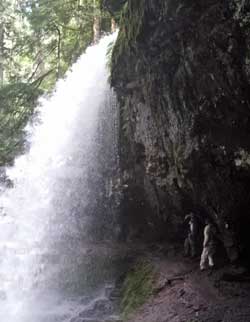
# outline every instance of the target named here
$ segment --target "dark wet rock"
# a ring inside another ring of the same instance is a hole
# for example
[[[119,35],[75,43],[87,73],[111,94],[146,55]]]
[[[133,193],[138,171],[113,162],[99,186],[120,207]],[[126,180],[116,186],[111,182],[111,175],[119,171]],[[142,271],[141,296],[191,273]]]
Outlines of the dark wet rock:
[[[83,299],[83,306],[82,311],[76,317],[72,318],[70,322],[100,322],[98,321],[107,322],[120,322],[120,317],[115,313],[118,312],[118,298],[114,299],[111,298],[114,291],[114,287],[108,285],[105,289],[105,293],[109,296],[105,297],[100,297],[89,301],[89,299]]]
[[[119,12],[124,4],[125,4],[126,0],[102,0],[101,3],[102,3],[102,7],[109,11],[110,13],[114,15],[115,14]]]
[[[70,321],[71,322],[121,322],[123,321],[120,318],[116,317],[109,316],[111,317],[106,318],[108,317],[93,318],[89,317],[91,318],[81,318],[79,317],[78,319]]]
[[[122,321],[119,317],[113,316],[111,316],[107,318],[98,318],[100,319],[94,318],[86,318],[78,317],[71,319],[71,321],[69,322],[122,322]]]
[[[79,317],[75,318],[71,319],[71,321],[69,322],[101,322],[101,320],[99,320],[91,318],[84,318]]]
[[[140,0],[136,1],[128,0],[123,16],[118,39],[113,52],[111,81],[117,92],[120,106],[120,154],[123,198],[121,202],[122,210],[120,221],[122,227],[121,238],[125,240],[139,238],[154,240],[170,239],[180,241],[184,238],[183,229],[183,218],[187,212],[194,211],[201,219],[201,226],[206,216],[210,216],[215,222],[219,231],[220,243],[225,245],[228,259],[233,262],[238,260],[239,254],[246,255],[250,237],[249,233],[250,221],[248,214],[250,207],[250,70],[249,58],[250,50],[250,7],[248,1],[230,1]]]
[[[83,317],[90,316],[88,315],[95,316],[106,316],[112,313],[113,309],[112,305],[109,300],[104,298],[105,299],[98,299],[94,301],[95,302],[91,304],[90,307],[85,309],[84,312],[80,313],[80,316]]]
[[[83,296],[82,298],[81,296],[80,303],[84,305],[85,305],[89,303],[90,301],[91,303],[92,298],[89,296]]]
[[[228,309],[223,318],[222,322],[243,322],[250,321],[250,306],[249,302],[242,303],[236,306],[234,305],[232,308]]]

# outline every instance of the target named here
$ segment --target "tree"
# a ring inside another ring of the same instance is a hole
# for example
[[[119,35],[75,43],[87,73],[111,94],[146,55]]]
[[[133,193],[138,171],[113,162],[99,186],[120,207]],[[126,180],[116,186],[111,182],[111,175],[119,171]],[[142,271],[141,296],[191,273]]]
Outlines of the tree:
[[[101,13],[99,3],[98,4],[97,0],[93,0],[93,12],[94,10],[93,19],[94,17],[93,26],[93,42],[96,43],[100,39],[100,35],[101,31],[100,32],[101,26]]]
[[[3,23],[0,23],[0,87],[3,86],[4,69],[4,27]]]

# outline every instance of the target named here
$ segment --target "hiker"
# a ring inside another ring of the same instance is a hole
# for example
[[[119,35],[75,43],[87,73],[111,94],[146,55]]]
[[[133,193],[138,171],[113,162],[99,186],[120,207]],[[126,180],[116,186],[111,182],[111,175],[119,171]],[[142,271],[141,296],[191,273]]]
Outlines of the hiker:
[[[185,216],[185,221],[189,220],[188,221],[189,229],[188,234],[185,240],[184,247],[184,255],[187,256],[195,257],[197,254],[198,234],[198,223],[197,219],[194,214],[195,213],[191,213]]]
[[[214,257],[216,245],[216,239],[215,241],[216,233],[216,229],[211,220],[207,218],[205,224],[204,233],[203,250],[201,255],[200,266],[200,270],[204,270],[208,267],[213,268],[214,266]]]
[[[236,235],[236,234],[233,228],[234,228],[233,223],[230,223],[229,220],[227,220],[224,225],[223,242],[225,248],[227,252],[227,254],[231,264],[235,264],[237,263],[239,259],[240,247],[237,242]]]

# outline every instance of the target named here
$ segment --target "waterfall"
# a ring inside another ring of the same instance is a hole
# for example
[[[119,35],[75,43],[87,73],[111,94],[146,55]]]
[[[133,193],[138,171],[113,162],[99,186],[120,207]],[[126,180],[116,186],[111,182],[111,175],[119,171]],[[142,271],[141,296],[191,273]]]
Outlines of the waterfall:
[[[112,210],[104,208],[103,203],[107,198],[109,181],[117,165],[117,114],[115,106],[115,98],[108,84],[108,72],[106,66],[106,54],[108,46],[115,39],[116,35],[103,37],[100,43],[89,48],[67,74],[65,78],[59,81],[53,94],[49,97],[40,99],[37,114],[27,127],[27,140],[29,148],[27,153],[17,158],[13,167],[7,169],[7,174],[14,186],[2,189],[0,197],[0,278],[0,322],[29,322],[84,321],[79,318],[84,306],[91,312],[90,290],[96,292],[94,301],[104,296],[105,291],[99,287],[105,281],[109,281],[113,273],[110,266],[106,274],[104,267],[108,252],[98,240],[96,230],[101,235],[105,222],[112,223]]]

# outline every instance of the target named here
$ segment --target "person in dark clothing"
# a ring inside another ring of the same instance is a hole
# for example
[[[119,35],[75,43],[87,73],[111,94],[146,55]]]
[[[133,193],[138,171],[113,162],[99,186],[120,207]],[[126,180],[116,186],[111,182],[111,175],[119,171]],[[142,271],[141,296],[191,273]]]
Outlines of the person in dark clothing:
[[[189,256],[194,257],[197,255],[198,247],[198,221],[196,217],[193,213],[191,213],[185,216],[185,221],[188,221],[189,231],[188,229],[188,234],[185,240],[184,247],[184,252],[185,256]]]

